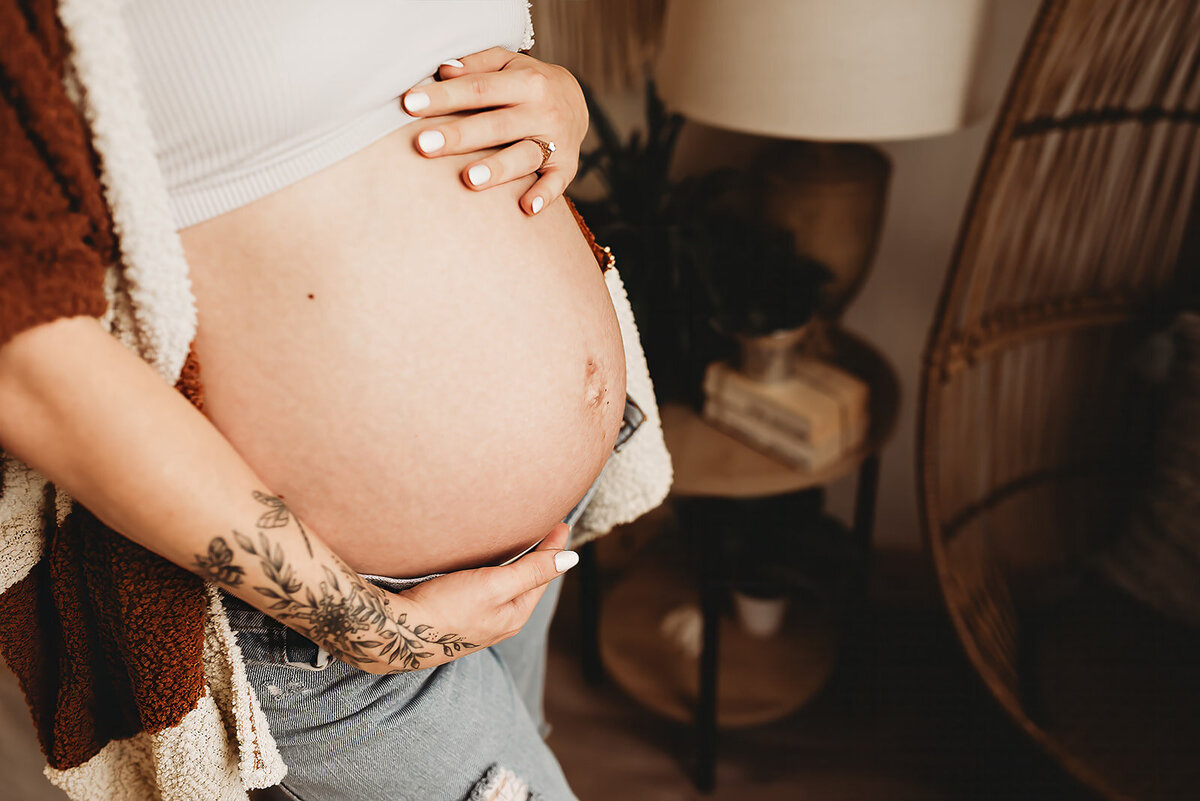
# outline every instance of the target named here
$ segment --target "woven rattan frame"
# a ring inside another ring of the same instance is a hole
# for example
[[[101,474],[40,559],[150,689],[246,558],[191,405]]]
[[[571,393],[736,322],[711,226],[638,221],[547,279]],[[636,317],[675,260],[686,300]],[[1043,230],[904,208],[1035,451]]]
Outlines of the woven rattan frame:
[[[1109,521],[1120,519],[1120,458],[1130,352],[1151,319],[1168,311],[1196,285],[1197,182],[1200,177],[1200,4],[1191,0],[1046,0],[1034,22],[982,162],[926,349],[919,414],[918,482],[924,528],[947,607],[969,660],[1016,723],[1081,781],[1109,798],[1138,798],[1034,721],[1023,702],[1020,609],[1048,601],[1072,566],[1082,565]]]

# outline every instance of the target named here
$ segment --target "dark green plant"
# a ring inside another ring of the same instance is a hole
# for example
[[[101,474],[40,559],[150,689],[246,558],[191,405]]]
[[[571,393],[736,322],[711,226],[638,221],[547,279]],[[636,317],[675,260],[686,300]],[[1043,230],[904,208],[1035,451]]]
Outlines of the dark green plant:
[[[577,181],[594,173],[606,192],[598,200],[573,199],[599,242],[609,246],[618,261],[660,401],[683,400],[698,408],[702,401],[701,381],[704,368],[711,360],[732,357],[736,349],[728,335],[736,331],[757,332],[768,326],[800,325],[812,314],[821,273],[817,265],[792,253],[789,234],[752,225],[721,209],[740,205],[735,199],[748,194],[740,171],[724,168],[674,181],[669,176],[672,158],[684,117],[668,112],[657,93],[653,80],[648,78],[645,93],[645,127],[623,140],[588,85],[581,85],[600,146],[581,155]]]
[[[582,155],[576,181],[593,174],[606,191],[598,200],[573,199],[598,240],[611,248],[621,270],[659,401],[682,400],[698,403],[700,359],[714,344],[715,335],[708,325],[703,305],[705,294],[695,280],[698,247],[694,208],[717,185],[730,179],[732,170],[675,182],[668,177],[675,145],[685,118],[668,112],[657,94],[652,79],[647,81],[645,96],[645,127],[623,139],[587,84],[582,85],[599,146]]]
[[[645,134],[638,130],[632,132],[627,143],[623,142],[615,127],[587,84],[581,85],[588,106],[590,122],[600,141],[600,147],[581,156],[577,181],[595,170],[607,191],[601,205],[609,214],[630,221],[650,222],[666,220],[670,215],[671,184],[668,178],[672,154],[684,120],[683,116],[668,112],[658,96],[652,80],[648,80],[645,95]]]
[[[704,218],[708,248],[706,257],[696,265],[701,270],[700,281],[709,293],[710,322],[721,334],[757,336],[801,326],[809,321],[820,303],[819,288],[831,276],[821,264],[796,252],[792,233],[783,229],[763,227],[737,216],[713,214]]]

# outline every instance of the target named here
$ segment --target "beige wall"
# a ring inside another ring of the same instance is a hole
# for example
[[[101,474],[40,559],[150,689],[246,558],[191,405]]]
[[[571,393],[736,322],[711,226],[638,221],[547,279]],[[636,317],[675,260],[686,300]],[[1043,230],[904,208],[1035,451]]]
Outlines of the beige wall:
[[[876,344],[895,365],[902,383],[902,405],[897,433],[883,455],[875,541],[883,547],[917,548],[921,546],[915,483],[915,414],[922,352],[970,189],[998,106],[1038,4],[1036,0],[992,0],[983,33],[972,101],[975,122],[957,133],[930,139],[879,144],[894,164],[887,213],[878,254],[866,286],[845,315],[845,325]],[[678,176],[718,166],[741,164],[764,143],[763,139],[689,123],[681,133],[674,171]],[[602,101],[625,131],[641,121],[641,93],[603,96]],[[853,496],[853,481],[847,480],[830,488],[829,507],[848,518]],[[581,182],[578,190],[590,194],[596,186]]]

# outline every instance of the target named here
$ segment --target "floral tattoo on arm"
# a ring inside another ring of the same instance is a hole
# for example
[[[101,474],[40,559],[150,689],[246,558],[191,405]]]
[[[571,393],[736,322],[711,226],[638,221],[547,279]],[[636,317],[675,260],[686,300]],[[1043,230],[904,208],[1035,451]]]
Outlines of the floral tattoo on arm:
[[[433,625],[411,625],[405,612],[393,613],[384,593],[335,557],[341,576],[323,565],[324,578],[315,588],[297,578],[294,567],[286,558],[283,547],[262,530],[278,528],[294,518],[280,500],[256,491],[253,496],[261,502],[279,501],[280,510],[273,510],[258,520],[257,540],[235,530],[231,532],[237,549],[256,559],[270,586],[253,586],[254,590],[270,601],[271,616],[300,630],[336,658],[351,665],[375,664],[383,660],[397,667],[389,673],[419,670],[438,647],[450,658],[479,647],[454,633],[438,634]],[[209,544],[207,554],[195,554],[194,568],[204,578],[229,587],[243,587],[246,572],[225,537],[215,537]],[[306,534],[301,526],[302,537],[312,553]]]

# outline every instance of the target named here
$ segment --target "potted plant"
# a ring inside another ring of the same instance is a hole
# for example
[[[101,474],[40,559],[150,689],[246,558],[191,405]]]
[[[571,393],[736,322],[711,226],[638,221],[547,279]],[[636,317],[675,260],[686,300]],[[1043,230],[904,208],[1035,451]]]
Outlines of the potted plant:
[[[590,200],[571,197],[598,240],[611,248],[620,265],[622,278],[639,328],[642,344],[660,403],[678,399],[699,406],[703,368],[724,345],[709,325],[708,291],[698,280],[709,244],[701,209],[735,180],[736,170],[722,169],[676,181],[668,178],[672,154],[684,117],[667,112],[651,80],[647,81],[645,94],[645,126],[624,140],[588,86],[582,85],[599,146],[581,156],[576,182],[593,173],[605,190],[602,198]]]
[[[708,290],[709,321],[714,330],[740,344],[740,368],[750,377],[769,382],[784,379],[791,374],[792,357],[820,303],[820,288],[831,275],[821,264],[795,251],[791,232],[750,221],[738,214],[709,215],[706,225],[710,241],[708,257],[700,263],[702,283]]]
[[[699,409],[703,402],[702,378],[709,361],[734,357],[741,342],[743,367],[768,378],[779,374],[804,325],[817,307],[819,286],[829,275],[818,263],[795,253],[790,233],[755,222],[755,192],[746,173],[728,167],[674,181],[668,177],[673,152],[684,118],[666,111],[652,80],[646,81],[645,127],[623,140],[587,85],[582,87],[600,143],[597,148],[582,155],[577,180],[594,173],[606,191],[598,200],[573,199],[599,241],[609,246],[618,261],[660,401],[684,401]]]

